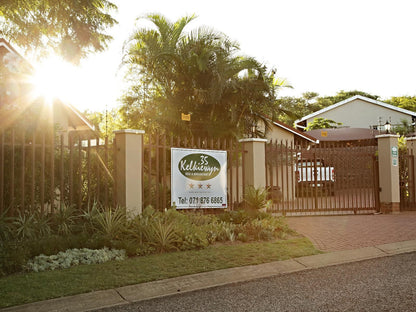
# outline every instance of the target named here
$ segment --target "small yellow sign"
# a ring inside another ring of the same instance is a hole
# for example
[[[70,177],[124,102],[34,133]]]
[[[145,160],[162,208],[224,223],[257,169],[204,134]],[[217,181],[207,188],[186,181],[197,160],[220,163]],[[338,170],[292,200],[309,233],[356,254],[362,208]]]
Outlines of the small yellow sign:
[[[328,132],[326,131],[321,131],[321,137],[327,137],[328,136]]]
[[[182,113],[181,116],[181,120],[186,121],[190,121],[191,119],[191,118],[190,114],[186,114]]]

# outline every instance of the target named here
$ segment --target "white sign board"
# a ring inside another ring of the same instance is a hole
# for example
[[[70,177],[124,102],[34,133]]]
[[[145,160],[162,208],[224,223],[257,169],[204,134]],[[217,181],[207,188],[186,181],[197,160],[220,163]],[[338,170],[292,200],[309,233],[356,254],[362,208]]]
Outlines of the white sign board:
[[[171,150],[171,204],[178,209],[213,208],[227,208],[227,151],[173,148]]]

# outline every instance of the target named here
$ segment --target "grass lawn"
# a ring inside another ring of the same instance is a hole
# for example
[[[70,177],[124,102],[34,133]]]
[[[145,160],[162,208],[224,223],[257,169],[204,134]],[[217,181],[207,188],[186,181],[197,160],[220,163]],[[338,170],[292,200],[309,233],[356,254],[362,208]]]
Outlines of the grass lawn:
[[[17,274],[0,278],[0,308],[59,297],[135,284],[185,275],[233,267],[257,264],[277,261],[319,253],[307,238],[292,238],[287,240],[281,240],[270,242],[262,242],[227,244],[222,245],[217,244],[201,250],[167,253],[131,258],[124,261],[115,261],[94,265],[82,265],[63,270],[32,273]]]

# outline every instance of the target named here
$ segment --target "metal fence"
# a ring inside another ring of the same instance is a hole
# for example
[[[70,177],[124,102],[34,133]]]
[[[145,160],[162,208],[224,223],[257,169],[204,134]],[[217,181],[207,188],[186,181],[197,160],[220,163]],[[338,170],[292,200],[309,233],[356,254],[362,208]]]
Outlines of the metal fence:
[[[273,212],[296,215],[301,214],[332,214],[367,213],[379,210],[378,166],[376,154],[377,148],[372,142],[361,142],[361,144],[322,144],[310,146],[306,145],[295,145],[291,143],[280,141],[282,142],[273,142],[267,145],[267,184],[273,199]]]
[[[94,202],[98,202],[104,205],[114,204],[114,182],[112,176],[112,149],[107,140],[103,142],[98,139],[84,139],[80,137],[57,135],[51,131],[41,131],[32,133],[22,130],[9,129],[0,131],[0,212],[6,211],[12,215],[19,211],[34,210],[44,213],[52,212],[61,205],[66,205],[80,209],[84,208]]]
[[[12,129],[0,130],[0,211],[15,214],[19,211],[34,210],[44,212],[52,212],[63,204],[82,210],[96,201],[105,206],[115,206],[117,183],[113,178],[115,171],[114,152],[117,145],[98,139],[84,139],[80,137],[60,135],[44,132],[31,133]],[[372,142],[363,142],[359,144],[324,144],[305,146],[279,141],[266,144],[266,184],[273,203],[272,212],[284,214],[324,214],[367,213],[379,210],[379,198],[377,148]],[[156,209],[162,210],[171,206],[170,200],[171,180],[171,147],[227,151],[227,201],[229,209],[236,209],[243,203],[245,179],[244,173],[245,163],[245,152],[241,143],[232,139],[198,138],[184,138],[159,134],[145,134],[143,146],[143,189],[144,207],[151,205]],[[413,171],[415,156],[401,153],[400,162],[401,210],[415,208],[414,180]]]
[[[414,155],[407,149],[400,149],[399,154],[399,165],[400,197],[400,211],[416,210],[415,189],[415,183],[414,168],[415,164]]]
[[[39,211],[43,213],[52,212],[63,204],[79,209],[84,209],[94,203],[99,203],[104,206],[110,205],[115,206],[117,183],[114,179],[115,173],[114,151],[117,143],[109,144],[108,140],[103,141],[97,138],[89,139],[73,136],[57,135],[50,132],[29,133],[22,130],[9,129],[0,131],[0,211],[13,215],[21,211]],[[244,165],[244,154],[241,143],[230,139],[184,138],[155,134],[146,134],[144,140],[144,160],[143,181],[144,206],[152,205],[155,209],[162,210],[170,207],[170,168],[171,156],[170,151],[172,147],[220,150],[226,150],[228,159],[227,178],[228,207],[233,208],[241,203],[244,191],[244,174],[242,169]]]
[[[171,180],[170,172],[171,160],[171,148],[184,148],[214,150],[223,150],[227,151],[227,179],[228,207],[233,209],[240,205],[242,201],[244,190],[244,174],[242,169],[244,165],[244,152],[241,145],[238,141],[231,139],[201,138],[183,138],[176,136],[167,136],[163,134],[146,134],[144,141],[144,171],[143,175],[144,185],[143,189],[144,197],[144,206],[152,205],[155,209],[159,210],[167,208],[171,206],[170,200]]]

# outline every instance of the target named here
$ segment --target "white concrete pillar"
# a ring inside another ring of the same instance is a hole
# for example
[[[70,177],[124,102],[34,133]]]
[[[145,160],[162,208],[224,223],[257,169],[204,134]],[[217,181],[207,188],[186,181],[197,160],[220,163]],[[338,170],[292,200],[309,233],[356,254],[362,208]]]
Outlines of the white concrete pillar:
[[[399,135],[386,134],[377,136],[378,144],[379,172],[380,200],[380,211],[383,213],[400,213],[400,201],[399,168],[398,141]]]
[[[116,143],[116,157],[115,161],[116,167],[116,186],[117,202],[119,206],[126,208],[126,213],[128,218],[133,218],[142,212],[143,200],[143,138],[144,130],[136,130],[128,129],[114,131]]]
[[[250,186],[254,186],[256,188],[266,188],[266,170],[265,149],[267,140],[258,138],[241,139],[239,142],[243,143],[243,150],[245,151],[244,158],[244,169],[243,167],[245,183],[244,187]]]

